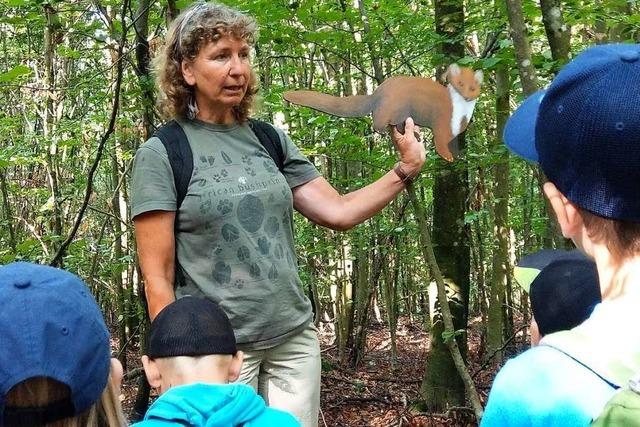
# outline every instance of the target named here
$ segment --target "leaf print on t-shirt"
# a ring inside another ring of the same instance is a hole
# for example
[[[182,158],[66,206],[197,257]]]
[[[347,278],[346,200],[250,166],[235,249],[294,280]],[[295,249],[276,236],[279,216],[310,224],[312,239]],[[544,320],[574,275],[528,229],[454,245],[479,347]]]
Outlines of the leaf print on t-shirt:
[[[251,277],[255,279],[260,278],[261,273],[261,269],[260,268],[256,263],[252,263],[250,266],[250,268],[249,272]]]
[[[284,251],[282,245],[279,243],[278,242],[274,251],[274,255],[275,255],[277,259],[282,259],[284,256]]]
[[[228,155],[223,151],[221,151],[221,154],[223,159],[226,164],[232,164],[233,162],[230,156]]]
[[[276,235],[278,231],[280,226],[278,221],[276,217],[272,216],[267,219],[267,220],[265,224],[265,231],[270,238],[274,238]]]
[[[263,236],[258,239],[258,249],[261,254],[266,256],[269,252],[271,244],[266,237]]]
[[[278,271],[276,266],[275,263],[273,263],[269,271],[268,275],[269,279],[274,280],[278,278]]]
[[[230,283],[231,277],[231,267],[227,264],[220,261],[215,264],[213,271],[213,277],[216,282],[220,284],[226,284]]]
[[[230,224],[224,224],[221,231],[223,237],[225,241],[229,242],[233,242],[239,238],[239,233],[238,229],[234,226]]]
[[[241,246],[237,251],[237,257],[240,262],[248,261],[250,257],[250,250],[245,246]]]
[[[265,211],[263,203],[258,197],[251,195],[246,195],[239,203],[237,209],[237,215],[240,225],[247,231],[253,233],[260,229],[264,220]]]

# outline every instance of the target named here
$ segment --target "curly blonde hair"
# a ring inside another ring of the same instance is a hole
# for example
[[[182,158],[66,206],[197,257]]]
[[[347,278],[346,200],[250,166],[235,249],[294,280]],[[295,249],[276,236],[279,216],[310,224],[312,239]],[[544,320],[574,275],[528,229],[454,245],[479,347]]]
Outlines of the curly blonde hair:
[[[164,46],[154,61],[154,69],[156,77],[156,83],[160,91],[159,107],[166,118],[187,117],[187,113],[189,101],[194,95],[194,88],[187,84],[182,73],[182,62],[194,60],[202,48],[211,42],[215,42],[222,37],[230,35],[245,41],[252,47],[255,43],[258,29],[255,20],[241,12],[225,5],[209,2],[196,2],[180,14],[172,23],[168,31]],[[239,105],[233,108],[234,118],[241,123],[245,122],[248,117],[258,90],[255,72],[251,69],[247,90],[243,99]]]

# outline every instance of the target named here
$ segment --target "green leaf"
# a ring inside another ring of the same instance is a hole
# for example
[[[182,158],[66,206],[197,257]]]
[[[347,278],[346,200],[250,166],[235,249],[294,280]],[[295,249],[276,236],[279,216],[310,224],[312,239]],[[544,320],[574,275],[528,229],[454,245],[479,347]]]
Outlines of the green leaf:
[[[4,83],[13,81],[17,79],[18,77],[31,74],[32,72],[31,68],[24,65],[19,65],[4,73],[0,74],[0,82]]]
[[[442,338],[445,343],[446,343],[450,340],[456,338],[456,337],[461,335],[464,333],[464,329],[460,329],[453,332],[448,332],[446,331],[442,332]]]
[[[5,0],[5,2],[6,6],[11,7],[19,7],[28,5],[31,2],[28,0]]]
[[[179,0],[175,2],[175,5],[177,9],[182,10],[189,6],[192,2],[192,0]]]
[[[494,57],[490,57],[483,60],[483,67],[484,69],[488,69],[492,68],[496,65],[502,61],[502,59],[500,58]]]

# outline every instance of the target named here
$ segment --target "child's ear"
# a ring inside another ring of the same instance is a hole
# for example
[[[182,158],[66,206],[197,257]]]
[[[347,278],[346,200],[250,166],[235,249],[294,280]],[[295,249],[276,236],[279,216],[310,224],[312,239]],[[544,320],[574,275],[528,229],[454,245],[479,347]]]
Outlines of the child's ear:
[[[229,376],[228,378],[229,382],[235,382],[239,378],[244,358],[244,355],[242,351],[237,351],[235,355],[233,355],[229,366]]]
[[[143,355],[141,359],[146,376],[150,386],[153,388],[161,388],[161,379],[162,377],[160,371],[156,362],[148,357],[147,355]]]
[[[123,367],[120,361],[116,358],[110,358],[110,373],[113,383],[116,387],[119,393],[121,389],[121,385],[123,377]]]
[[[563,236],[566,238],[572,239],[578,237],[579,232],[583,223],[580,213],[577,207],[562,194],[553,183],[548,182],[544,184],[543,189],[545,194],[549,200],[558,220]]]

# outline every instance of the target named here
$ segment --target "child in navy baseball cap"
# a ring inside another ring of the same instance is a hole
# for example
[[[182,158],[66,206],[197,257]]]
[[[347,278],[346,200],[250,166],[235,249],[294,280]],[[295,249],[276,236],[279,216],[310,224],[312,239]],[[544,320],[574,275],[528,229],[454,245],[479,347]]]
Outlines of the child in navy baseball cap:
[[[151,323],[146,354],[142,358],[145,373],[150,385],[160,391],[161,395],[149,408],[142,421],[134,426],[141,427],[157,427],[178,425],[217,427],[259,427],[263,426],[296,427],[301,425],[291,414],[267,406],[263,400],[250,385],[237,383],[244,357],[242,351],[237,350],[235,336],[230,322],[226,314],[218,304],[208,299],[190,296],[185,296],[164,307]]]
[[[110,359],[109,334],[100,311],[86,285],[74,274],[55,268],[23,262],[16,262],[0,268],[0,374],[0,426],[32,426],[63,425],[120,427],[126,424],[119,402],[119,388],[123,368],[116,359]]]
[[[552,333],[572,329],[588,319],[596,305],[601,302],[601,295],[596,265],[593,261],[577,250],[568,251],[562,250],[544,249],[524,256],[514,268],[514,276],[516,280],[529,295],[531,306],[531,320],[530,333],[532,346],[537,345],[542,337]]]
[[[496,376],[482,422],[483,426],[547,425],[586,426],[600,414],[606,402],[640,370],[640,246],[640,44],[606,44],[586,49],[562,69],[548,88],[529,97],[513,114],[505,127],[504,141],[512,151],[530,161],[537,162],[548,179],[543,189],[556,216],[563,234],[596,263],[602,299],[588,319],[574,329],[549,334],[542,339],[539,345],[508,361]]]

